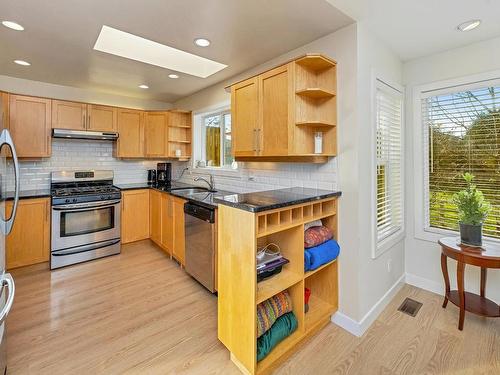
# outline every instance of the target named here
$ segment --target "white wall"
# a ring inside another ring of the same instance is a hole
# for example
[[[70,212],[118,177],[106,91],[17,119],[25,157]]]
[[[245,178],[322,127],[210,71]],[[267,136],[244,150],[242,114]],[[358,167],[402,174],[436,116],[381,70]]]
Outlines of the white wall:
[[[372,152],[375,141],[373,138],[374,116],[371,110],[373,101],[373,80],[375,76],[396,85],[402,85],[402,73],[403,65],[399,58],[362,23],[358,23],[358,102],[359,142],[358,146],[359,160],[359,217],[357,225],[359,236],[360,266],[359,270],[360,286],[360,317],[364,317],[370,310],[395,284],[404,274],[404,240],[401,241],[375,259],[371,259],[372,249],[375,244],[370,232],[373,225],[372,218],[375,212],[375,208],[370,187],[374,185],[372,170],[372,163],[375,156]],[[390,273],[387,265],[388,261],[392,263]]]
[[[406,113],[407,124],[406,143],[406,167],[409,172],[413,170],[414,155],[412,135],[414,127],[421,126],[413,122],[412,102],[413,104],[412,91],[415,86],[454,78],[458,78],[480,73],[500,70],[500,37],[490,40],[451,50],[430,56],[410,61],[405,63],[403,76],[406,87],[407,98]],[[442,294],[444,290],[444,285],[440,265],[440,248],[436,243],[415,238],[414,186],[423,182],[415,181],[412,173],[407,173],[406,178],[407,236],[405,244],[405,264],[408,280],[416,285],[429,289]],[[500,270],[490,270],[488,276],[487,295],[494,300],[500,301]],[[477,267],[467,267],[466,272],[466,278],[465,285],[467,290],[478,292],[480,276]],[[454,261],[449,261],[449,269],[452,285],[456,285],[456,266]]]
[[[115,106],[138,109],[157,110],[169,109],[173,106],[169,103],[152,100],[121,96],[84,89],[47,83],[0,75],[0,91],[4,91],[17,94],[37,96],[64,100],[77,101],[95,104],[99,104]]]

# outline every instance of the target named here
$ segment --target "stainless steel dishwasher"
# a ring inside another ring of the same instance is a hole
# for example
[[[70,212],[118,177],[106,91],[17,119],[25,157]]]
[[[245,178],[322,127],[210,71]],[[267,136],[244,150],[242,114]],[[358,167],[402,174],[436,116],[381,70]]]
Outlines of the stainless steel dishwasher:
[[[209,290],[213,293],[216,291],[215,284],[215,264],[216,260],[215,247],[216,236],[215,215],[215,208],[209,208],[188,202],[184,205],[185,221],[185,268],[187,272]]]

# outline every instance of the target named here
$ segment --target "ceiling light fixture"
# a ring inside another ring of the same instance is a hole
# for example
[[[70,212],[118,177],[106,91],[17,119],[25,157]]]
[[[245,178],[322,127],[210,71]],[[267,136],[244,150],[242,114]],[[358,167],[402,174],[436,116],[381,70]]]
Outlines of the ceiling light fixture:
[[[139,88],[143,89],[147,89],[150,87],[144,84],[142,84],[138,86]]]
[[[104,25],[94,46],[95,50],[157,66],[173,71],[181,72],[195,76],[205,78],[227,67],[227,65],[190,53],[132,34]]]
[[[472,30],[476,28],[481,24],[481,20],[477,19],[475,20],[470,20],[462,23],[457,26],[457,29],[463,32],[471,31]]]
[[[206,47],[210,45],[211,42],[208,39],[204,38],[196,38],[194,41],[194,43],[198,46],[202,47]]]
[[[24,29],[25,28],[21,25],[15,22],[11,21],[2,21],[2,25],[8,28],[18,31],[23,31]]]
[[[26,66],[30,66],[31,64],[29,62],[22,60],[14,60],[14,64],[15,63],[19,65]]]
[[[180,77],[176,74],[169,74],[168,77],[172,79],[176,79]]]

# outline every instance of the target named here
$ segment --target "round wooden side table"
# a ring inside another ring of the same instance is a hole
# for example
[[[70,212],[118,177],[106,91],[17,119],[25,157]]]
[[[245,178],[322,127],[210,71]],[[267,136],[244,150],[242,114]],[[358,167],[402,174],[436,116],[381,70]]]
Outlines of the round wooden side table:
[[[460,239],[456,237],[447,237],[439,240],[442,249],[441,258],[441,265],[443,276],[445,283],[445,297],[442,307],[445,308],[449,300],[460,308],[460,313],[458,329],[463,330],[465,311],[471,312],[478,315],[488,317],[500,317],[500,306],[494,302],[486,298],[485,294],[487,274],[487,268],[500,268],[500,246],[492,243],[483,243],[483,246],[479,248],[466,246],[459,243]],[[464,276],[466,264],[477,266],[481,268],[481,272],[480,295],[464,291]],[[448,272],[447,257],[457,260],[457,282],[458,290],[451,291]]]

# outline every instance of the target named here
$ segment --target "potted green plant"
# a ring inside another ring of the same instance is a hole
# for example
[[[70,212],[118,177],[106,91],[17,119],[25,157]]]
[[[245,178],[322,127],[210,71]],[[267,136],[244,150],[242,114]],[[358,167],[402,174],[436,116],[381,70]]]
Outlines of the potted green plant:
[[[474,176],[470,173],[464,173],[463,178],[466,182],[467,186],[466,188],[453,195],[453,201],[456,205],[458,210],[459,216],[460,235],[462,244],[472,246],[482,246],[482,225],[484,221],[491,209],[491,205],[485,200],[482,192],[476,188],[476,186],[473,182]]]

